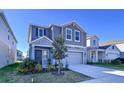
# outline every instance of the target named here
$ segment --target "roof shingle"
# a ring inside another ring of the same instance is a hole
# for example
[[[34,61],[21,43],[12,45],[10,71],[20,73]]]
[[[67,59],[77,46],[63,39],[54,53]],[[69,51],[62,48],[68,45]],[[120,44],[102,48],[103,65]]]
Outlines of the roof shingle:
[[[99,43],[99,46],[105,46],[115,44],[119,44],[124,43],[124,40],[112,40],[108,41]]]
[[[105,46],[99,46],[99,49],[106,49],[112,45],[107,45]]]

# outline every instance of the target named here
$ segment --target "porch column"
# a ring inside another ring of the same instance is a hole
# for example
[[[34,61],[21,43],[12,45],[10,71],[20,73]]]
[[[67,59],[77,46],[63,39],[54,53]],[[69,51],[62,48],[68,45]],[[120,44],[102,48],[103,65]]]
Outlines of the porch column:
[[[87,60],[88,62],[87,57],[88,59],[87,54],[87,50],[88,49],[84,48],[83,55],[83,64],[87,64]]]
[[[98,50],[96,50],[96,62],[98,62]]]
[[[34,61],[35,57],[35,46],[32,46],[32,58]]]
[[[91,51],[89,51],[89,59],[87,60],[91,61]]]

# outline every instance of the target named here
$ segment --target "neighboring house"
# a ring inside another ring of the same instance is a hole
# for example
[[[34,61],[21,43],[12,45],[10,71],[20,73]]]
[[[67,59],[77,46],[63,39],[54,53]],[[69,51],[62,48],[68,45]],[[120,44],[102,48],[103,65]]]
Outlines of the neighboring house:
[[[46,27],[42,26],[34,25],[30,25],[29,28],[28,38],[29,48],[29,58],[33,59],[42,64],[43,65],[45,65],[47,63],[47,59],[50,58],[54,64],[54,62],[55,62],[52,57],[51,49],[53,48],[52,45],[53,40],[59,36],[60,35],[62,35],[64,37],[66,45],[68,49],[68,57],[61,61],[65,64],[67,61],[69,65],[70,64],[82,64],[86,63],[87,59],[86,42],[86,37],[87,33],[75,22],[70,22],[65,24],[59,25],[54,25],[52,24]]]
[[[117,58],[120,57],[120,51],[116,45],[115,44],[107,45],[99,46],[99,38],[96,36],[88,36],[87,39],[87,59],[88,61],[97,62],[104,62],[106,60],[112,60]]]
[[[9,25],[3,12],[0,10],[0,67],[1,67],[14,63],[16,60],[16,47],[17,41],[12,31],[12,30]]]
[[[115,44],[120,51],[120,58],[124,58],[124,40],[111,40],[109,41],[100,43],[100,46],[109,45]]]
[[[20,61],[24,59],[23,54],[23,52],[19,50],[17,50],[17,60]]]

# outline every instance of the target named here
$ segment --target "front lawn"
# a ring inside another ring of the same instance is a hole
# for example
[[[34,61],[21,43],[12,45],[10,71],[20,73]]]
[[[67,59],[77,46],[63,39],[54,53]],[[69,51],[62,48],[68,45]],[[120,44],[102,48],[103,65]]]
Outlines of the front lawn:
[[[124,72],[124,64],[117,65],[113,64],[101,63],[95,63],[91,65],[93,65],[103,67],[114,69],[119,70],[123,70]]]
[[[74,83],[83,81],[92,79],[92,78],[82,74],[75,72],[68,70],[70,71],[64,71],[65,75],[61,76],[55,76],[50,73],[43,73],[29,74],[25,75],[23,74],[19,74],[16,69],[17,67],[17,65],[18,67],[20,63],[15,63],[17,64],[10,65],[6,67],[0,69],[0,82],[3,83],[32,83],[32,79],[33,77],[33,82],[38,83]]]

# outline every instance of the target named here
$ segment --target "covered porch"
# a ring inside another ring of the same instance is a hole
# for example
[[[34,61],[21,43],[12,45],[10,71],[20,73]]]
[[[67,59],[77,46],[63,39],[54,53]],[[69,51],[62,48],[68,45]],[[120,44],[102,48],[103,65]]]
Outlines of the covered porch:
[[[29,57],[42,65],[42,67],[46,67],[47,62],[48,64],[48,59],[51,59],[52,62],[52,56],[51,51],[53,47],[52,46],[52,41],[46,37],[44,37],[46,36],[42,37],[32,42],[32,44],[30,46],[29,55],[30,53]]]
[[[105,59],[105,51],[102,49],[90,49],[88,52],[88,61],[91,62],[97,63],[98,62],[103,62]]]

